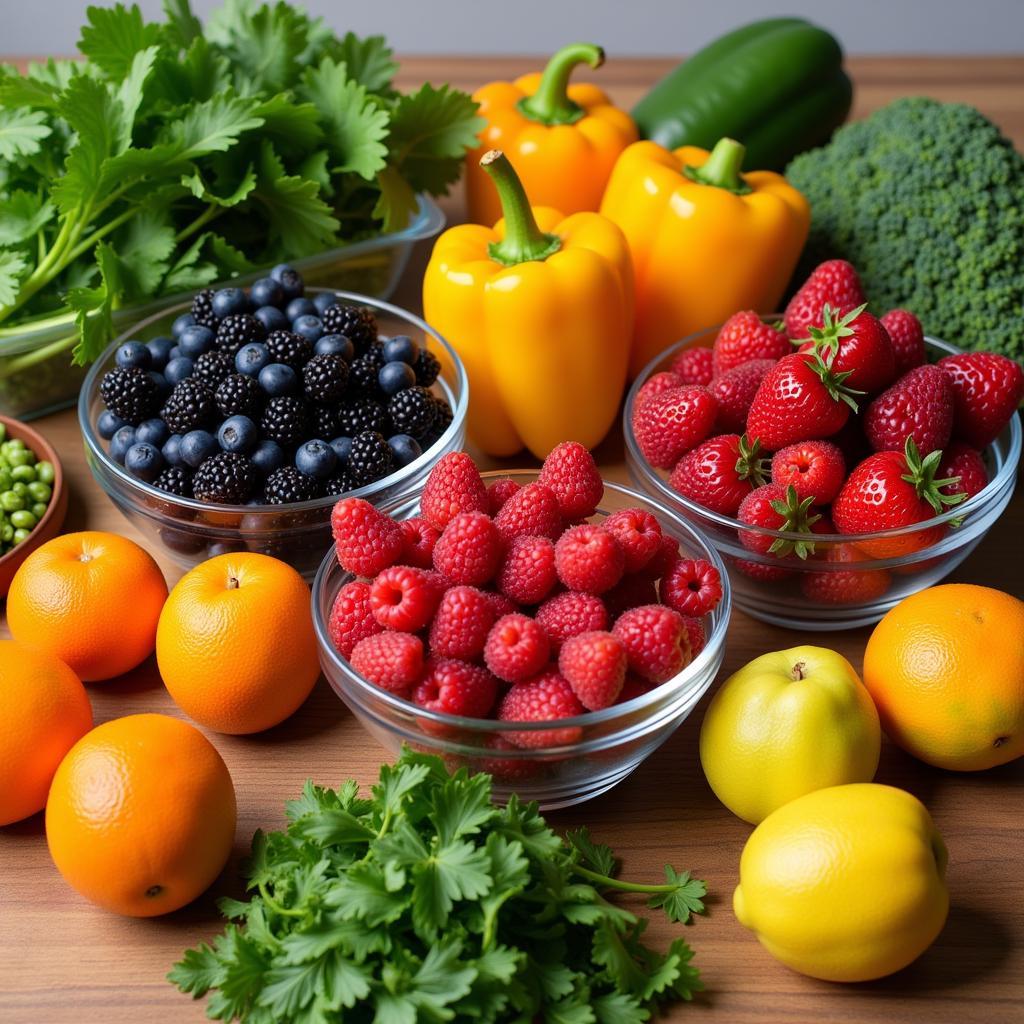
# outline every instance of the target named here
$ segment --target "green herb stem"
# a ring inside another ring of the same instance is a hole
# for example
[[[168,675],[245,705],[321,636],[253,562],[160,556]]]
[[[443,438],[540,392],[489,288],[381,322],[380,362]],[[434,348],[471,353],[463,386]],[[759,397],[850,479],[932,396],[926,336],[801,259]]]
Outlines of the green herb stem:
[[[77,333],[62,337],[46,345],[7,359],[0,359],[0,380],[11,377],[72,348],[78,339]],[[69,327],[73,322],[73,315],[67,319]]]
[[[287,917],[301,918],[306,916],[306,911],[296,908],[287,908],[282,905],[271,895],[264,884],[261,881],[258,885],[258,890],[266,905],[276,914]]]
[[[86,253],[105,237],[130,220],[139,212],[138,208],[129,207],[116,217],[94,231],[83,240],[77,243],[64,262],[66,266]]]
[[[207,208],[188,225],[180,230],[175,236],[175,242],[180,243],[193,235],[202,228],[224,212],[226,208],[217,204],[210,203]]]
[[[678,889],[678,885],[668,884],[653,885],[627,882],[594,872],[578,864],[572,869],[575,873],[605,888],[626,892],[649,894],[667,893],[674,892]]]

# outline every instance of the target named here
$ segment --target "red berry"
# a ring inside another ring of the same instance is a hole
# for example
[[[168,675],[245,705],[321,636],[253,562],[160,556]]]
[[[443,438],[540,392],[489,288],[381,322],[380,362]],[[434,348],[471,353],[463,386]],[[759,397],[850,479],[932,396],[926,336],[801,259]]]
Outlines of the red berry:
[[[615,512],[605,518],[601,524],[602,528],[611,533],[618,541],[624,553],[626,574],[637,572],[645,567],[660,549],[661,535],[661,527],[656,517],[645,509],[639,508],[627,508]]]
[[[520,536],[513,540],[507,551],[497,577],[497,584],[501,592],[521,605],[535,605],[543,601],[557,584],[557,575],[555,565],[555,551],[553,542],[547,537]]]
[[[787,446],[774,454],[771,464],[771,482],[784,488],[792,486],[800,500],[811,498],[814,505],[825,505],[831,503],[844,483],[846,475],[846,465],[841,450],[834,444],[828,441],[806,441]]]
[[[732,556],[728,556],[730,564],[734,566],[737,570],[750,578],[762,583],[774,583],[786,580],[794,575],[794,571],[784,566],[777,566],[761,562],[756,562],[752,560],[739,559]]]
[[[996,439],[1014,415],[1024,396],[1024,370],[1014,359],[988,352],[973,352],[944,357],[937,364],[949,377],[953,387],[954,399],[954,425],[953,436],[966,441],[977,449],[981,449]]]
[[[826,303],[842,315],[865,303],[866,297],[856,271],[852,265],[846,261],[837,259],[824,262],[816,268],[787,305],[784,316],[786,332],[790,338],[806,338],[810,328],[822,326],[822,311]]]
[[[435,546],[433,554],[434,566],[439,572],[454,584],[480,585],[491,580],[497,571],[503,549],[501,538],[493,521],[484,512],[461,512],[453,517],[442,533]]]
[[[691,655],[691,660],[695,659],[704,648],[706,643],[706,632],[700,619],[686,616],[682,619],[687,632]]]
[[[937,474],[939,479],[950,479],[955,478],[957,482],[940,487],[940,493],[950,495],[963,492],[969,499],[984,489],[988,482],[988,477],[982,453],[962,442],[953,442],[944,453]]]
[[[653,604],[632,609],[622,614],[613,626],[613,632],[622,642],[626,650],[629,669],[646,679],[660,684],[677,675],[690,661],[691,657],[686,628],[682,618],[676,611],[662,605]]]
[[[718,410],[715,429],[725,433],[743,433],[750,407],[762,381],[775,364],[777,360],[756,359],[726,371],[711,384],[710,391],[718,403]]]
[[[659,593],[662,602],[685,617],[699,618],[711,612],[722,599],[723,593],[721,577],[714,565],[703,559],[680,559],[660,582]]]
[[[662,534],[659,551],[645,568],[644,573],[652,579],[658,579],[666,573],[680,556],[678,540],[670,535]]]
[[[878,319],[866,311],[864,306],[856,307],[844,315],[839,314],[827,303],[823,310],[823,326],[810,328],[810,339],[800,346],[799,352],[818,352],[834,373],[847,375],[843,382],[850,389],[868,394],[876,394],[891,384],[896,376],[896,361],[892,344],[884,327]]]
[[[766,359],[774,361],[792,352],[791,345],[786,335],[775,326],[765,322],[755,311],[742,311],[733,314],[721,327],[715,340],[713,348],[714,376],[719,376],[734,368],[754,360]]]
[[[584,524],[569,529],[560,537],[555,546],[555,557],[558,576],[564,585],[572,590],[598,594],[608,590],[617,583],[624,573],[625,557],[621,546],[613,534],[596,525]]]
[[[423,646],[420,638],[410,633],[387,631],[360,640],[354,647],[349,660],[352,667],[356,672],[383,689],[405,697],[423,673]]]
[[[473,661],[482,655],[487,636],[498,615],[487,594],[475,588],[467,586],[456,586],[447,590],[442,597],[430,629],[429,646],[432,656]]]
[[[713,363],[714,358],[712,349],[704,347],[695,347],[682,350],[672,362],[671,369],[680,379],[680,384],[690,384],[707,385],[711,383],[714,371]]]
[[[339,591],[334,601],[328,626],[328,632],[335,647],[342,656],[348,658],[354,647],[359,641],[382,631],[382,627],[374,617],[370,603],[370,585],[360,581],[353,581],[344,585]]]
[[[427,569],[432,568],[432,559],[433,549],[441,532],[420,516],[399,522],[404,536],[404,549],[401,557],[404,563],[418,568]]]
[[[925,363],[926,357],[926,350],[923,330],[919,320],[912,312],[896,308],[880,318],[889,336],[894,350],[897,377],[912,369]]]
[[[526,485],[509,497],[494,520],[498,530],[507,543],[518,536],[543,536],[556,540],[562,529],[562,519],[555,495],[549,487],[537,481]]]
[[[481,758],[479,762],[479,770],[492,775],[496,782],[514,785],[535,779],[544,766],[529,757],[518,759],[512,756],[502,756],[498,755]],[[487,749],[505,753],[522,749],[499,735],[492,735],[486,739],[484,745]]]
[[[690,385],[661,393],[645,402],[642,406],[633,408],[632,427],[641,452],[654,466],[670,469],[682,454],[703,441],[712,431],[717,413],[717,403],[706,387]]]
[[[373,577],[383,569],[394,564],[401,556],[405,542],[405,536],[399,524],[365,500],[356,498],[344,498],[337,502],[332,510],[331,524],[337,558],[342,568],[357,576]]]
[[[530,679],[513,685],[504,695],[497,715],[500,721],[522,723],[530,722],[539,723],[551,722],[580,715],[585,710],[573,692],[569,682],[556,670],[551,668]],[[520,747],[535,748],[570,745],[579,741],[583,734],[580,727],[505,733],[506,738]]]
[[[655,581],[645,570],[638,573],[625,575],[612,589],[603,594],[602,599],[608,612],[609,617],[613,621],[620,615],[631,608],[648,604],[657,603],[658,599]]]
[[[685,382],[676,373],[669,371],[663,371],[654,374],[645,381],[638,390],[634,400],[634,408],[638,408],[651,398],[664,392],[684,386]]]
[[[649,692],[657,685],[632,673],[627,673],[624,683],[616,703],[623,704]]]
[[[756,440],[752,443],[736,434],[722,434],[707,440],[681,458],[669,477],[669,486],[681,495],[712,511],[734,517],[742,501],[754,488],[766,481],[767,460],[760,458],[760,444]]]
[[[432,469],[424,486],[420,501],[421,514],[437,529],[443,530],[457,514],[467,512],[488,512],[488,499],[485,486],[478,470],[471,457],[463,452],[453,452],[443,456]]]
[[[499,618],[504,615],[519,612],[521,609],[519,605],[505,594],[491,591],[483,591],[485,595],[495,611],[495,619]]]
[[[891,573],[885,569],[849,570],[830,571],[822,569],[809,571],[800,575],[801,592],[810,600],[829,605],[858,604],[875,601],[888,591],[891,584]],[[838,544],[829,548],[823,559],[824,564],[852,564],[870,560],[852,544]]]
[[[487,510],[492,517],[496,516],[510,497],[520,490],[521,485],[506,477],[497,480],[487,486],[488,508]]]
[[[953,389],[948,377],[938,366],[924,365],[913,369],[875,399],[868,407],[864,416],[864,431],[874,451],[891,450],[902,451],[908,437],[912,437],[920,452],[945,448],[952,434],[954,409]]]
[[[748,530],[739,530],[739,539],[744,547],[759,554],[780,557],[792,554],[804,559],[814,552],[814,546],[811,537],[811,526],[821,517],[811,510],[813,497],[800,499],[792,486],[784,487],[778,484],[770,483],[753,491],[740,506],[738,517],[742,522],[768,530],[807,535],[807,540],[788,540]]]
[[[443,591],[432,576],[423,570],[408,566],[392,566],[380,572],[371,584],[370,601],[374,616],[381,626],[389,629],[408,632],[416,632],[424,627],[431,621]]]
[[[600,710],[615,703],[624,682],[627,664],[626,652],[622,641],[608,631],[594,631],[581,634],[566,641],[561,648],[558,661],[559,670],[569,682],[573,691],[583,706],[592,711]]]
[[[555,494],[560,514],[565,520],[584,519],[594,514],[603,496],[604,486],[598,468],[590,451],[578,442],[568,441],[557,445],[545,458],[539,477],[539,483],[548,487]]]
[[[538,673],[548,661],[550,646],[547,634],[539,623],[525,615],[513,612],[498,619],[489,631],[484,650],[484,660],[490,670],[501,679],[510,682],[518,682]]]
[[[571,637],[589,631],[606,629],[609,624],[608,612],[602,599],[594,595],[569,591],[548,599],[536,610],[535,621],[541,625],[548,637],[552,652],[557,654],[562,644]]]
[[[442,658],[429,661],[422,679],[415,688],[412,695],[413,702],[429,711],[474,718],[482,718],[488,715],[495,703],[498,687],[496,678],[483,667],[452,658]]]

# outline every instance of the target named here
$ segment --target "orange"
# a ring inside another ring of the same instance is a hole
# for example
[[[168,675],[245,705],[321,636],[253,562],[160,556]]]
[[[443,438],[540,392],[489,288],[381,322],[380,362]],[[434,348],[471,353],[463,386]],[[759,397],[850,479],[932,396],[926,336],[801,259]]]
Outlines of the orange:
[[[116,719],[99,726],[76,743],[56,771],[46,806],[46,833],[51,856],[66,881],[85,898],[115,913],[140,917],[160,915],[184,906],[203,892],[222,870],[231,851],[236,822],[236,801],[231,777],[217,750],[194,726],[162,714],[142,714]]]
[[[224,733],[245,734],[265,730],[289,717],[305,701],[320,673],[311,612],[309,589],[296,570],[275,558],[253,553],[219,555],[192,569],[174,586],[160,617],[156,645],[158,666],[165,685],[176,702],[195,722]]]
[[[886,614],[873,631],[865,652],[863,679],[877,707],[883,728],[891,740],[918,758],[940,768],[969,771],[985,769],[1014,760],[1024,754],[1024,602],[1001,591],[977,585],[951,584],[926,589],[903,600]]]
[[[0,640],[0,804],[0,827],[22,819],[43,809],[54,772],[72,745],[92,728],[92,712],[85,689],[76,674],[62,662],[48,653],[30,648],[11,640]]]
[[[146,551],[127,538],[104,532],[88,531],[59,536],[42,545],[28,557],[15,574],[7,598],[8,625],[14,638],[59,657],[84,681],[100,681],[120,675],[140,664],[153,650],[157,623],[168,590],[158,565]]]

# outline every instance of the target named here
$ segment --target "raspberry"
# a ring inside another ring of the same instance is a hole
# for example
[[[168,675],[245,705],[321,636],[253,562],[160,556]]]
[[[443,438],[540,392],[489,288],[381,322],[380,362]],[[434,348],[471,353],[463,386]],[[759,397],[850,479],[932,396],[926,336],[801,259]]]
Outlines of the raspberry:
[[[624,573],[625,557],[621,546],[614,535],[598,526],[586,524],[568,529],[557,542],[555,548],[556,566],[559,578],[569,589],[596,594],[607,591],[617,583]]]
[[[423,648],[421,640],[412,634],[388,631],[364,638],[354,646],[349,660],[354,670],[381,688],[401,696],[406,696],[423,672]]]
[[[486,488],[488,500],[488,510],[491,517],[496,516],[509,498],[520,490],[521,485],[507,477],[496,480]]]
[[[846,464],[841,450],[832,442],[819,440],[802,442],[787,446],[774,454],[771,461],[772,482],[785,487],[792,485],[801,500],[812,496],[816,505],[830,504],[839,492],[846,478]]]
[[[644,573],[654,579],[660,579],[680,557],[679,550],[679,540],[664,533],[661,538],[659,551],[644,568]]]
[[[443,595],[430,629],[429,646],[432,654],[444,658],[455,658],[471,662],[482,655],[488,634],[497,617],[497,613],[487,594],[475,588],[467,586],[457,586],[448,589]]]
[[[547,634],[539,623],[525,615],[513,612],[498,619],[489,632],[484,649],[484,659],[487,666],[497,677],[509,682],[518,682],[538,673],[548,661],[550,646]]]
[[[649,681],[631,673],[627,673],[625,680],[616,702],[618,704],[622,704],[650,692],[656,684],[653,684]]]
[[[597,466],[590,451],[578,442],[568,441],[556,446],[545,459],[539,477],[539,482],[547,487],[554,493],[561,516],[567,520],[584,519],[594,514],[603,496],[604,486]]]
[[[684,616],[699,618],[711,612],[721,600],[723,594],[721,577],[717,569],[708,561],[701,559],[679,559],[660,582],[659,591],[661,602]]]
[[[683,621],[686,629],[690,647],[690,654],[691,660],[695,659],[704,648],[706,643],[706,634],[702,623],[699,619],[687,616],[683,616]]]
[[[471,512],[488,512],[488,499],[484,483],[471,457],[463,452],[454,452],[441,457],[426,480],[420,501],[421,515],[439,530],[443,530],[458,513]]]
[[[497,577],[497,584],[502,593],[522,605],[538,604],[545,599],[557,583],[555,564],[555,548],[551,540],[545,537],[520,536],[515,538],[508,550]]]
[[[671,365],[671,370],[681,379],[680,384],[687,384],[710,385],[713,375],[713,349],[704,347],[693,347],[684,350],[677,355]]]
[[[403,552],[404,534],[398,523],[363,499],[346,498],[337,502],[332,510],[331,524],[337,557],[342,568],[355,575],[373,577],[396,562]]]
[[[646,510],[638,508],[627,508],[616,512],[606,518],[601,524],[602,528],[611,533],[618,541],[623,550],[625,561],[625,573],[633,573],[643,569],[660,550],[661,542],[661,527],[656,517]]]
[[[502,552],[501,538],[493,521],[484,512],[472,511],[457,513],[444,529],[434,548],[433,563],[436,569],[455,584],[481,585],[492,579],[498,567]]]
[[[467,717],[482,718],[487,716],[494,704],[498,687],[496,678],[482,667],[452,658],[442,658],[428,662],[425,674],[413,691],[412,700],[419,706],[431,711]]]
[[[360,641],[382,631],[382,626],[375,620],[370,604],[370,585],[364,582],[354,581],[346,584],[340,589],[334,601],[328,626],[328,632],[335,647],[342,656],[349,658],[355,645]]]
[[[624,575],[618,584],[603,595],[603,600],[608,611],[609,619],[613,621],[624,612],[632,608],[659,602],[654,579],[645,572]]]
[[[569,591],[555,596],[543,603],[536,611],[535,618],[548,635],[552,652],[557,655],[562,644],[572,637],[586,632],[606,629],[610,621],[606,607],[602,599],[593,595]]]
[[[510,541],[518,536],[545,536],[553,540],[557,539],[562,530],[562,520],[556,495],[545,485],[535,481],[523,487],[508,498],[495,518],[495,524],[506,541]]]
[[[432,558],[435,545],[441,532],[420,516],[399,522],[404,538],[404,546],[402,556],[403,561],[409,565],[424,569],[430,569],[433,564]]]
[[[568,682],[556,669],[549,669],[535,677],[512,686],[501,701],[497,719],[508,722],[550,722],[579,715],[585,711]],[[506,733],[506,739],[520,747],[533,748],[569,745],[579,741],[582,735],[581,727],[560,728]]]
[[[489,591],[484,591],[485,595],[495,611],[495,619],[507,614],[519,612],[521,609],[519,605],[505,594]]]
[[[684,386],[684,381],[674,371],[661,371],[649,377],[638,390],[634,400],[634,410],[638,409],[649,400],[664,392]]]
[[[622,688],[626,674],[627,660],[625,648],[621,640],[608,631],[594,631],[581,634],[566,641],[561,648],[558,661],[559,670],[568,681],[581,704],[589,710],[599,710],[614,704]]]
[[[425,627],[432,619],[442,593],[434,580],[424,570],[404,565],[395,565],[381,571],[371,584],[370,601],[375,619],[385,628],[408,632],[415,632]]]
[[[542,765],[536,761],[528,758],[518,759],[514,757],[496,755],[491,757],[482,758],[479,763],[479,770],[492,775],[496,782],[513,784],[520,783],[534,779],[542,769]],[[498,734],[486,739],[485,744],[486,749],[503,752],[516,751],[521,749]]]
[[[653,682],[660,683],[672,678],[688,664],[691,658],[686,628],[680,615],[670,608],[656,604],[634,608],[622,614],[613,627],[613,632],[625,646],[630,670]]]

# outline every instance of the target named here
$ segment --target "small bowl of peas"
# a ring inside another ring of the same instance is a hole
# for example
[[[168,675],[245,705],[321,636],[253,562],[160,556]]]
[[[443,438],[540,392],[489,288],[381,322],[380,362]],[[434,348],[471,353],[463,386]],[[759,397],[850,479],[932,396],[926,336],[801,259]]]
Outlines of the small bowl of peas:
[[[41,434],[20,421],[0,416],[0,597],[5,596],[15,572],[31,552],[59,533],[67,511],[67,491],[64,483],[61,465],[55,450]]]

